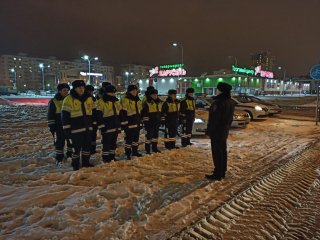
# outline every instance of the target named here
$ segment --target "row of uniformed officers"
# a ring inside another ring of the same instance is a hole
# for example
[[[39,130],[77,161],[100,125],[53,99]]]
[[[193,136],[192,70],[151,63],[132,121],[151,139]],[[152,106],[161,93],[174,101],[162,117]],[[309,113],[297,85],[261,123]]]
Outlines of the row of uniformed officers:
[[[126,159],[130,160],[132,156],[142,157],[142,154],[138,151],[140,130],[143,125],[146,131],[145,142],[145,150],[147,154],[159,152],[158,145],[159,129],[161,125],[165,127],[165,138],[164,140],[166,149],[172,149],[176,148],[176,138],[178,125],[182,123],[181,146],[191,145],[190,140],[192,132],[192,128],[195,117],[195,101],[193,97],[194,89],[190,88],[187,89],[185,98],[180,101],[176,98],[177,90],[169,90],[166,101],[162,101],[158,96],[157,90],[150,86],[141,101],[138,95],[138,89],[136,85],[129,85],[126,94],[119,100],[116,96],[116,88],[111,84],[104,82],[96,99],[93,95],[94,88],[90,85],[86,86],[84,81],[80,80],[75,80],[72,84],[72,88],[69,95],[70,88],[68,84],[59,84],[57,88],[58,92],[53,99],[49,102],[48,113],[48,125],[52,134],[55,138],[56,156],[56,165],[60,166],[64,157],[64,145],[67,140],[67,157],[72,157],[72,165],[74,170],[80,169],[80,158],[82,162],[82,167],[90,167],[94,166],[90,162],[90,155],[95,153],[96,138],[97,130],[101,130],[102,140],[102,160],[107,163],[115,159],[115,153],[117,145],[118,134],[123,130],[125,134],[125,151]]]

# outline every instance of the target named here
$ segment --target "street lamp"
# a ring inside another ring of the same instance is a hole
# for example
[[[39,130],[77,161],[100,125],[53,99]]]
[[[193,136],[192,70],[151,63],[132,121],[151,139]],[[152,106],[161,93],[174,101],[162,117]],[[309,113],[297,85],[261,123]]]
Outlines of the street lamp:
[[[13,68],[9,70],[13,73],[14,73],[14,78],[13,89],[16,89],[16,70]]]
[[[286,68],[279,66],[278,69],[281,70],[283,69],[283,94],[285,90],[284,83],[285,85],[286,72]],[[291,86],[290,87],[291,89]]]
[[[44,75],[44,65],[45,64],[41,63],[39,65],[40,70],[41,68],[42,76],[42,86],[44,92],[45,90]]]
[[[96,62],[98,59],[98,57],[90,58],[91,57],[87,55],[83,55],[85,56],[81,57],[82,59],[88,62],[88,74],[89,80],[88,78],[89,84],[93,84],[91,82],[91,73],[90,75],[91,69],[91,61],[95,60]]]
[[[171,44],[173,45],[171,46],[175,47],[179,46],[181,49],[181,62],[183,65],[184,59],[184,52],[182,44],[180,44],[175,42]]]

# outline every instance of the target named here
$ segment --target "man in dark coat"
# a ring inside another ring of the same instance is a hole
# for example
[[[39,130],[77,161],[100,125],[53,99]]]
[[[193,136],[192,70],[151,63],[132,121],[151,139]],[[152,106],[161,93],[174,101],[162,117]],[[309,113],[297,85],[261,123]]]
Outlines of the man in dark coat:
[[[62,105],[63,101],[66,96],[68,96],[70,88],[68,84],[66,83],[60,83],[57,87],[58,93],[53,97],[55,98],[51,99],[48,105],[48,125],[53,136],[54,136],[55,140],[56,156],[55,155],[56,163],[57,167],[61,167],[64,156],[64,150],[65,142],[67,139],[67,158],[72,156],[72,149],[70,141],[65,137],[63,129],[61,117]]]
[[[94,167],[90,162],[90,155],[91,139],[93,127],[93,121],[92,116],[94,103],[91,96],[85,93],[85,84],[83,80],[76,80],[72,82],[73,89],[70,91],[70,95],[65,98],[62,105],[62,113],[61,115],[63,127],[66,138],[71,139],[72,141],[73,152],[72,155],[72,165],[74,171],[79,170],[80,166],[80,154],[82,161],[82,167]]]
[[[229,132],[230,127],[233,120],[233,115],[235,106],[235,102],[231,98],[231,93],[232,86],[226,83],[220,82],[217,87],[218,91],[218,95],[213,98],[213,102],[210,108],[209,113],[209,117],[207,129],[207,134],[211,139],[211,145],[212,153],[214,168],[213,174],[209,175],[205,175],[207,179],[219,181],[223,179],[227,170],[227,139]]]
[[[195,120],[195,103],[194,94],[195,90],[192,88],[187,88],[185,98],[181,100],[180,105],[180,121],[182,125],[182,129],[181,140],[182,147],[186,147],[188,145],[193,145],[190,141],[192,134],[193,124]]]

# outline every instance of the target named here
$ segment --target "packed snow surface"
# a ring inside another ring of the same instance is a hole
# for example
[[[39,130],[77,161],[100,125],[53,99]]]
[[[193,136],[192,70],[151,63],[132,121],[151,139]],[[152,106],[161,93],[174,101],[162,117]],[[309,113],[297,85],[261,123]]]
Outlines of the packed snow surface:
[[[98,154],[92,156],[91,161],[96,167],[81,169],[75,172],[71,168],[69,159],[64,163],[62,168],[56,168],[54,164],[54,154],[53,139],[47,128],[46,119],[46,106],[11,106],[1,105],[0,113],[0,239],[165,239],[205,215],[248,185],[276,167],[286,158],[294,155],[317,140],[320,132],[318,127],[312,122],[273,118],[263,121],[252,122],[244,129],[231,129],[228,141],[228,149],[229,159],[226,179],[220,182],[209,182],[203,177],[213,171],[210,144],[210,140],[204,137],[192,139],[194,145],[170,151],[164,150],[162,140],[160,146],[162,152],[127,161],[124,160],[123,135],[119,135],[119,146],[117,152],[117,161],[107,164],[101,162],[101,146],[98,145]],[[143,144],[140,150],[143,154]]]

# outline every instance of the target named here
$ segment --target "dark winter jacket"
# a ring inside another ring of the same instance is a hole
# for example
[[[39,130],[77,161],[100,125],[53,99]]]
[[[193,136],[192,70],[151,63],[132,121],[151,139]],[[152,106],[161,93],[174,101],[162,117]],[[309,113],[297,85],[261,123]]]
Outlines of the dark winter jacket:
[[[48,111],[47,116],[48,122],[48,126],[52,132],[61,131],[62,131],[62,125],[61,116],[62,106],[64,98],[60,93],[57,93],[54,97],[54,98],[49,101],[48,106]]]
[[[158,98],[155,100],[154,101],[151,97],[147,97],[147,99],[143,104],[142,111],[142,115],[143,121],[145,125],[152,124],[160,124],[161,119],[162,115],[162,108],[163,102],[162,100]]]
[[[211,137],[223,137],[227,138],[231,124],[233,120],[233,116],[234,112],[235,104],[234,100],[232,100],[229,94],[225,94],[223,93],[214,97],[213,98],[213,102],[210,108],[209,113],[209,118],[207,128],[207,134]]]

